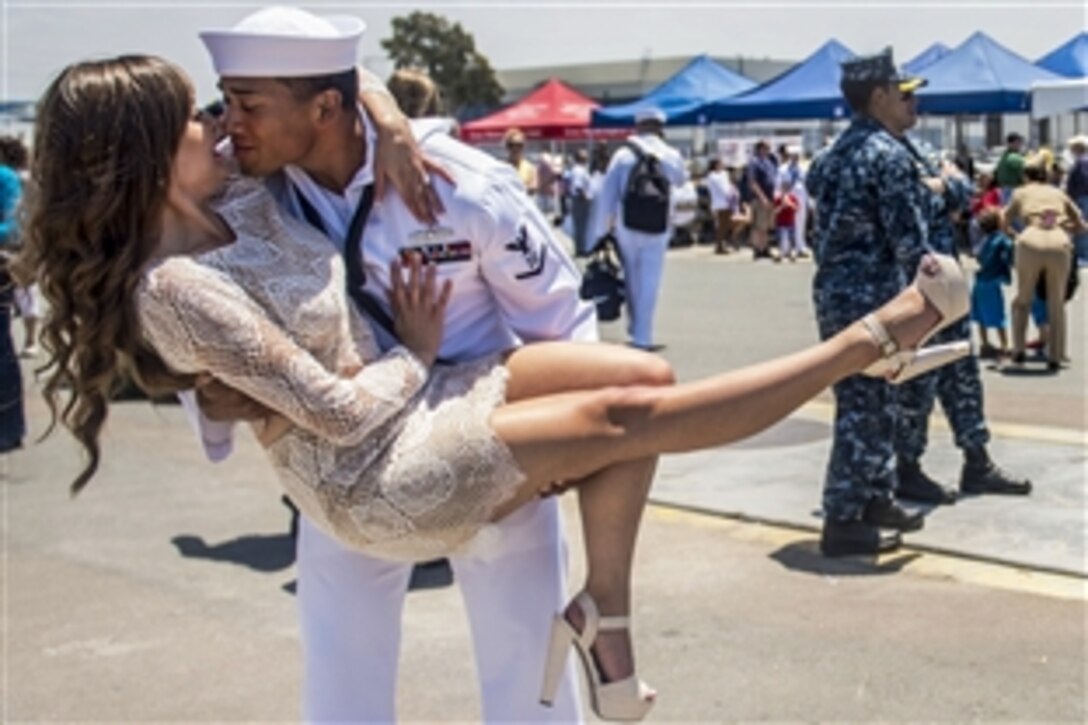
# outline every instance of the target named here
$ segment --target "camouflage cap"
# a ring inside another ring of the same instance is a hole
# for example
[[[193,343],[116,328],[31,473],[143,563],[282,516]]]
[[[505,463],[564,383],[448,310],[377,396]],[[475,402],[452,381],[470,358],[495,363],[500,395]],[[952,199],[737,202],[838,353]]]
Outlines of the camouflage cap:
[[[925,85],[927,81],[921,78],[910,76],[901,72],[894,64],[892,50],[890,47],[878,54],[857,57],[842,63],[842,84],[881,86],[893,84],[897,84],[901,91],[910,92]]]

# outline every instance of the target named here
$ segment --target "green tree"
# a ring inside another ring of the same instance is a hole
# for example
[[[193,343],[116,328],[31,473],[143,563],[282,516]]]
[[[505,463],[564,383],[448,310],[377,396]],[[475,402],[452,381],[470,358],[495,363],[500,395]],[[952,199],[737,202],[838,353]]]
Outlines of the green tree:
[[[456,116],[473,107],[492,107],[500,102],[504,93],[487,58],[476,50],[473,36],[464,30],[460,23],[451,23],[444,17],[431,13],[416,11],[405,17],[395,17],[392,21],[392,37],[382,40],[381,45],[397,68],[416,67],[425,70],[439,87],[449,110]]]

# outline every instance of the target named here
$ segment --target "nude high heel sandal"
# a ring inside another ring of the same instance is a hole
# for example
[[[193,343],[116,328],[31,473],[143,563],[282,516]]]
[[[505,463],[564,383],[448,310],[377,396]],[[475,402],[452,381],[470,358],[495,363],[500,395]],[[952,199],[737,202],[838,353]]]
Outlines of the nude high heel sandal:
[[[882,358],[865,370],[864,374],[871,377],[883,377],[893,384],[901,384],[920,375],[964,357],[972,351],[968,340],[926,347],[924,342],[968,313],[970,302],[968,287],[959,264],[950,256],[934,253],[929,255],[939,264],[939,271],[929,276],[919,269],[913,284],[938,311],[941,319],[914,347],[903,351],[874,314],[866,315],[861,321],[876,341],[882,353]]]
[[[551,706],[565,667],[567,656],[572,645],[577,651],[585,668],[592,708],[598,717],[605,720],[635,721],[643,719],[653,706],[656,692],[634,674],[617,682],[604,682],[591,650],[598,631],[629,628],[629,617],[601,617],[596,603],[588,593],[582,591],[574,600],[584,614],[585,621],[582,633],[578,633],[562,613],[557,614],[554,620],[540,701],[543,705]]]

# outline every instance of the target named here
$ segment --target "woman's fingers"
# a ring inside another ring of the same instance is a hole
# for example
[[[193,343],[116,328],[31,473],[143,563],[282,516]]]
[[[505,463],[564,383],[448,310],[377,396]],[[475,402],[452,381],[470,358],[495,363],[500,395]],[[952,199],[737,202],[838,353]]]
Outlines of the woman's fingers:
[[[435,264],[428,262],[424,271],[424,288],[422,291],[422,301],[433,314],[434,308],[434,302],[437,296],[436,292],[437,288],[437,270]]]
[[[383,200],[387,190],[386,174],[382,173],[376,173],[374,180],[374,198],[378,200]]]
[[[447,279],[443,282],[436,308],[436,314],[444,318],[445,310],[451,297],[453,283],[452,280]]]
[[[433,204],[434,193],[430,180],[422,164],[416,164],[411,167],[411,172],[405,175],[398,185],[398,189],[402,189],[401,196],[410,213],[418,220],[432,226],[437,223],[437,213],[434,209]]]
[[[456,186],[456,181],[450,172],[439,162],[426,155],[422,155],[422,161],[425,171],[432,176],[439,176],[452,185]]]
[[[433,178],[437,176],[454,185],[453,176],[442,164],[420,153],[411,158],[411,162],[402,167],[401,175],[393,178],[393,183],[401,193],[402,199],[412,215],[421,221],[433,225],[438,223],[438,216],[445,211],[441,199],[434,186]]]
[[[443,179],[451,185],[456,185],[454,178],[442,164],[424,155],[422,159],[423,169],[431,181],[426,187],[426,202],[430,213],[436,220],[432,223],[437,223],[437,216],[445,212],[444,206],[433,182],[433,178],[437,176]]]
[[[444,212],[444,207],[437,192],[432,184],[428,184],[422,192],[422,196],[424,207],[424,214],[430,219],[432,224],[438,224],[437,219],[438,215]]]
[[[414,307],[418,307],[420,303],[420,255],[417,253],[411,253],[409,261],[409,270],[408,293],[409,301]]]
[[[439,281],[437,266],[431,261],[424,262],[421,254],[413,252],[405,256],[404,261],[393,260],[390,265],[390,297],[394,312],[402,315],[420,311],[433,316],[443,316],[452,294],[452,280]]]
[[[391,125],[383,125],[379,129],[375,160],[376,169],[375,188],[376,197],[380,199],[391,190],[395,189],[412,215],[420,221],[429,224],[436,224],[444,208],[432,182],[433,177],[442,178],[453,185],[452,175],[442,164],[424,154],[407,123],[401,120]]]
[[[398,259],[394,259],[391,265],[390,277],[392,284],[392,295],[394,304],[396,311],[402,314],[408,310],[411,302],[411,292],[404,278],[404,262]]]
[[[412,215],[422,222],[433,225],[438,223],[438,216],[444,212],[444,207],[438,194],[434,187],[433,177],[437,176],[453,184],[452,177],[446,168],[437,162],[419,153],[417,148],[416,154],[402,167],[399,175],[393,178],[393,182]]]

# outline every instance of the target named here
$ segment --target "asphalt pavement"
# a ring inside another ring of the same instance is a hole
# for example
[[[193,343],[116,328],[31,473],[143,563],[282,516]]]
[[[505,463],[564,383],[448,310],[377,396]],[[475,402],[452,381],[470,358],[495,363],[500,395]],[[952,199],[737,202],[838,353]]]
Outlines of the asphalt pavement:
[[[983,374],[997,461],[1034,479],[1037,491],[1027,499],[981,497],[937,510],[903,551],[877,561],[823,559],[815,550],[820,483],[829,443],[830,399],[824,396],[760,436],[732,447],[663,460],[640,543],[635,584],[635,636],[641,671],[662,693],[651,722],[809,721],[960,721],[1083,722],[1086,718],[1085,436],[1084,307],[1082,297],[1072,304],[1071,367],[1055,377],[986,369]],[[297,720],[300,667],[294,607],[292,552],[277,488],[257,446],[246,438],[230,461],[214,466],[203,461],[179,407],[129,402],[115,406],[106,436],[102,472],[80,498],[70,501],[65,487],[79,465],[78,449],[63,432],[0,459],[3,566],[2,720],[6,722],[264,722]],[[670,251],[658,327],[665,351],[683,381],[790,351],[816,339],[808,293],[812,265],[753,263],[746,257],[717,257],[701,248]],[[398,703],[405,722],[474,721],[480,716],[462,601],[455,587],[411,593],[406,611]],[[937,415],[926,468],[951,482],[959,460]],[[576,505],[566,497],[573,582],[582,572]],[[37,390],[30,388],[27,403],[32,427],[40,434],[47,418]],[[623,341],[622,322],[602,326],[605,338]]]
[[[992,437],[990,455],[1008,471],[1032,479],[1035,489],[1031,497],[975,496],[932,512],[924,531],[910,536],[911,543],[922,549],[1087,576],[1085,549],[1085,352],[1085,314],[1082,294],[1069,305],[1071,365],[1057,375],[1046,374],[1044,363],[1033,361],[1022,367],[983,362],[981,372]],[[667,344],[663,352],[685,381],[792,351],[817,340],[809,294],[812,263],[753,263],[747,253],[720,257],[702,247],[673,251],[661,301],[658,343]],[[819,529],[820,490],[831,438],[834,407],[830,394],[825,394],[780,425],[752,439],[724,448],[665,459],[653,492],[655,501],[738,518],[811,530]],[[962,460],[942,413],[934,413],[924,468],[948,486],[957,486]],[[625,331],[621,322],[607,324],[602,332],[607,339],[623,341]]]

